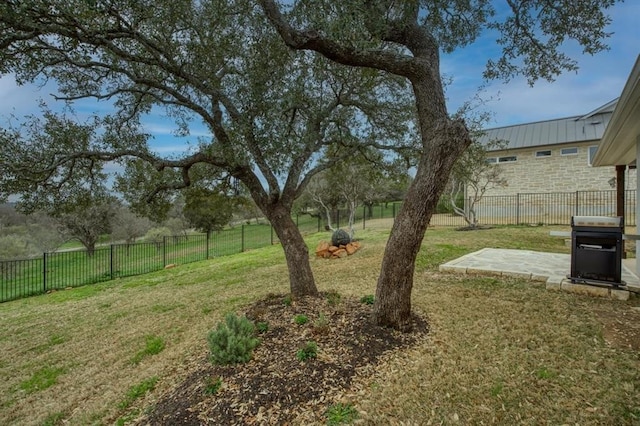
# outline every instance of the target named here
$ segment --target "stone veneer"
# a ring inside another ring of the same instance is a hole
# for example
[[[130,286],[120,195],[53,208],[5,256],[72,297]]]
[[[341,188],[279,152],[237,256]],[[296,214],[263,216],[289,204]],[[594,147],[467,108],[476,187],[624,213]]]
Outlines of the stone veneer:
[[[599,141],[586,142],[521,149],[490,152],[487,157],[496,157],[517,156],[517,161],[497,164],[502,170],[502,177],[506,179],[507,186],[488,189],[485,196],[505,195],[513,195],[519,193],[539,193],[614,190],[609,181],[616,176],[615,167],[591,167],[588,163],[588,155],[589,147],[597,145]],[[636,190],[636,170],[627,169],[625,179],[625,187],[632,190]],[[572,155],[561,155],[561,149],[577,147],[579,153]],[[551,156],[543,157],[536,157],[535,152],[545,150],[551,150]]]

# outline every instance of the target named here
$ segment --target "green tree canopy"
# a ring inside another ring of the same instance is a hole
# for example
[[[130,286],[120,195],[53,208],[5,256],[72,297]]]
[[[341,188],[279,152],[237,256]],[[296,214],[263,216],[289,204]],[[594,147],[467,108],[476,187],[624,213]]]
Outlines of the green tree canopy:
[[[201,231],[206,233],[208,238],[212,231],[217,231],[221,230],[228,225],[233,213],[233,202],[232,198],[217,190],[196,187],[187,191],[184,209],[184,215],[192,226]]]
[[[516,75],[525,75],[531,84],[540,78],[552,79],[561,72],[576,69],[576,62],[563,52],[562,45],[569,40],[577,42],[585,53],[592,54],[604,49],[605,28],[609,20],[604,10],[614,4],[616,0],[504,0],[417,0],[413,1],[371,0],[347,2],[334,2],[257,0],[285,43],[295,50],[314,51],[333,61],[358,69],[376,69],[405,79],[412,85],[421,144],[416,174],[395,222],[387,245],[377,286],[374,310],[377,323],[398,328],[410,328],[411,296],[416,257],[427,227],[456,160],[472,141],[462,116],[453,116],[448,112],[440,69],[440,54],[473,44],[479,36],[493,30],[502,49],[500,57],[488,59],[485,77],[508,79]]]
[[[317,294],[306,246],[290,215],[293,201],[300,195],[313,175],[333,165],[321,159],[328,150],[337,159],[363,144],[410,144],[411,114],[410,89],[404,80],[367,69],[344,68],[310,52],[293,52],[286,47],[255,3],[247,0],[163,1],[4,1],[0,6],[0,74],[13,73],[19,82],[54,79],[60,90],[58,100],[71,101],[86,98],[115,101],[117,113],[77,129],[72,121],[53,116],[61,125],[32,136],[26,129],[4,132],[0,164],[7,174],[0,178],[0,194],[27,192],[48,185],[57,194],[88,183],[108,160],[124,163],[130,188],[146,189],[145,202],[152,202],[164,193],[193,185],[196,166],[203,163],[241,181],[283,242],[294,296]],[[178,158],[162,157],[148,148],[146,135],[139,132],[138,120],[159,105],[176,121],[176,130],[187,136],[193,124],[203,124],[212,136],[198,139],[198,148]],[[83,137],[65,137],[66,133],[83,133]],[[34,138],[38,144],[20,148]]]

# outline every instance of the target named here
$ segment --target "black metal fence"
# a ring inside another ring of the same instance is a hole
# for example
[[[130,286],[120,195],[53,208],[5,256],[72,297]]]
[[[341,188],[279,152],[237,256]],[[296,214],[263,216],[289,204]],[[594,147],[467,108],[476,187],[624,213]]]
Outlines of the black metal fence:
[[[616,216],[616,191],[585,191],[546,193],[522,193],[504,196],[484,196],[475,207],[479,223],[487,225],[508,225],[531,224],[554,225],[569,225],[572,216],[576,215],[593,216]],[[635,190],[626,190],[625,195],[625,226],[636,226],[636,207],[637,203]],[[435,214],[430,224],[442,226],[462,226],[467,225],[462,217],[452,214]]]
[[[209,239],[205,234],[194,234],[164,237],[156,242],[147,242],[127,244],[113,244],[96,248],[91,256],[86,250],[76,250],[44,253],[38,259],[0,261],[0,302],[7,301],[55,290],[95,283],[128,276],[139,275],[159,270],[173,264],[184,264],[214,257],[227,255],[274,244],[277,240],[270,225],[242,226],[212,234]]]
[[[54,290],[111,280],[117,278],[148,273],[162,269],[172,264],[182,264],[241,252],[274,244],[278,240],[271,225],[258,224],[241,226],[211,234],[209,238],[202,234],[195,234],[165,237],[155,242],[127,244],[114,244],[97,248],[91,256],[84,250],[47,253],[36,259],[0,261],[0,302],[12,300]],[[572,215],[597,215],[614,216],[616,211],[616,191],[579,191],[574,192],[541,194],[537,193],[504,196],[484,197],[476,207],[480,223],[489,225],[520,224],[569,225]],[[401,206],[401,201],[374,205],[366,205],[357,209],[353,222],[365,229],[370,221],[395,218]],[[327,227],[326,215],[315,212],[299,213],[294,219],[302,233],[319,232]],[[464,218],[450,213],[444,212],[433,215],[430,225],[435,226],[465,226]],[[635,226],[636,192],[627,190],[625,208],[626,226]],[[331,214],[332,228],[347,227],[349,214],[347,209],[336,209]]]

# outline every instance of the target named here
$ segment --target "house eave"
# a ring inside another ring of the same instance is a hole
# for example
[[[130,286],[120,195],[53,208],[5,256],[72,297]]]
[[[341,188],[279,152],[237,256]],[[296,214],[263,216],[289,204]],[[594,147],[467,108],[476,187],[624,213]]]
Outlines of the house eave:
[[[592,163],[595,166],[629,165],[636,161],[636,145],[640,136],[640,55],[639,55],[627,81],[608,125],[604,133],[600,144]]]

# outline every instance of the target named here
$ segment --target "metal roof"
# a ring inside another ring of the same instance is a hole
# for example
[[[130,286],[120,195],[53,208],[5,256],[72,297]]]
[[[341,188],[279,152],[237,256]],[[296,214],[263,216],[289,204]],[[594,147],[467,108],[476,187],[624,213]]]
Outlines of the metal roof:
[[[601,139],[610,120],[617,101],[616,99],[585,115],[521,124],[490,129],[486,129],[479,139],[481,143],[486,144],[490,141],[497,140],[508,141],[507,147],[499,149],[516,149],[529,148],[595,140]],[[488,150],[499,150],[494,148]]]
[[[620,101],[617,105],[610,123],[603,137],[592,164],[598,166],[637,164],[637,146],[640,139],[640,56],[639,54],[620,97]]]

